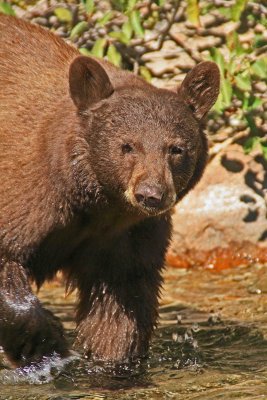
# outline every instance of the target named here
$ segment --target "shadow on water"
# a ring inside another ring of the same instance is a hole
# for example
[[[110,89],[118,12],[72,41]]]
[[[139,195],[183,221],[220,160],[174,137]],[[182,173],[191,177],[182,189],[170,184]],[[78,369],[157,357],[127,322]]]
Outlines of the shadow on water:
[[[246,324],[223,320],[214,314],[209,314],[178,304],[171,307],[165,307],[161,309],[161,323],[155,334],[148,359],[131,366],[123,365],[115,368],[110,365],[103,365],[99,363],[93,363],[75,355],[64,363],[56,358],[45,360],[41,366],[20,370],[9,370],[0,359],[0,400],[7,400],[26,399],[31,400],[106,399],[176,399],[180,400],[199,399],[267,399],[267,342],[258,328],[252,324]],[[73,331],[68,330],[69,341],[73,340]]]

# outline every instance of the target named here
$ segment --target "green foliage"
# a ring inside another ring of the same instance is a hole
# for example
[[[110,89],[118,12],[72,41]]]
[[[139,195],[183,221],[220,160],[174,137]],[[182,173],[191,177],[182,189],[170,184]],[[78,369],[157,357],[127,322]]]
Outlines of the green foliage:
[[[103,38],[98,38],[100,39],[97,39],[91,51],[91,54],[96,57],[103,58],[105,51],[105,50],[107,43],[107,39]]]
[[[196,26],[198,26],[200,25],[200,21],[199,17],[200,13],[199,6],[199,1],[197,0],[187,0],[187,8],[186,13],[187,11],[187,17],[189,22]]]
[[[152,9],[147,15],[143,15],[140,11],[140,7],[143,1],[137,0],[110,0],[113,8],[94,20],[94,27],[98,30],[102,28],[106,31],[105,38],[101,37],[96,39],[92,48],[80,48],[81,54],[93,55],[97,57],[105,57],[117,66],[123,67],[123,63],[134,62],[127,54],[126,47],[130,47],[132,40],[143,40],[147,30],[143,26],[149,26],[153,27],[159,20],[159,10],[165,5],[165,0],[161,0],[154,2],[157,6],[158,10]],[[72,28],[70,38],[75,42],[89,27],[88,21],[81,21]],[[90,18],[97,14],[96,1],[87,0],[83,0],[82,3],[84,9]],[[146,67],[139,65],[139,74],[149,81],[152,77]],[[113,20],[119,17],[123,22],[119,25],[113,25]],[[58,18],[62,20],[61,9]]]
[[[231,8],[231,19],[234,21],[239,21],[242,14],[245,9],[245,8],[247,4],[248,0],[236,0],[234,5]]]
[[[122,26],[122,27],[121,31],[125,38],[127,43],[129,43],[130,39],[132,38],[133,32],[133,28],[131,23],[128,19]]]
[[[112,0],[111,3],[112,5],[115,9],[123,12],[126,11],[127,7],[127,2],[128,4],[127,0]]]
[[[251,137],[248,139],[247,140],[244,145],[244,150],[245,154],[249,154],[260,142],[258,141],[260,140],[259,137]]]
[[[77,0],[64,0],[54,8],[54,13],[70,40],[78,47],[81,54],[85,55],[106,58],[116,66],[133,70],[146,80],[151,81],[152,77],[151,70],[148,68],[143,54],[148,51],[160,50],[166,39],[175,41],[175,37],[170,34],[171,24],[176,23],[191,22],[183,28],[191,36],[202,37],[207,35],[223,37],[222,44],[218,47],[209,49],[209,58],[218,64],[221,75],[221,89],[219,97],[213,109],[216,119],[223,121],[214,130],[232,119],[234,127],[231,134],[235,134],[238,130],[248,128],[250,135],[244,146],[245,153],[255,148],[260,149],[266,159],[267,143],[263,139],[264,133],[260,130],[258,121],[264,119],[264,89],[260,91],[255,90],[256,86],[267,82],[267,57],[264,51],[267,41],[265,31],[267,27],[267,15],[266,8],[260,0],[249,1],[241,0],[224,1],[222,6],[217,5],[211,0],[145,0]],[[230,33],[226,36],[223,31],[215,34],[217,26],[208,27],[203,22],[207,14],[218,20],[218,25],[224,29],[224,23],[230,22],[238,27],[235,32]],[[14,0],[10,2],[0,0],[0,11],[11,15],[15,14],[11,4],[19,5],[20,0]],[[176,44],[192,58],[198,60],[205,57],[200,49],[195,55],[195,50],[189,49],[178,40]],[[259,27],[250,41],[242,39],[244,32],[251,33],[252,29]],[[53,25],[47,26],[57,30]]]
[[[86,18],[70,28],[70,39],[76,42],[83,34],[93,28],[97,34],[91,41],[91,45],[80,49],[81,54],[104,57],[117,66],[125,68],[134,68],[146,81],[151,81],[151,73],[141,58],[138,47],[146,46],[147,37],[155,33],[154,28],[161,24],[161,18],[171,21],[171,12],[180,5],[180,0],[158,0],[154,1],[130,0],[110,0],[110,8],[101,13],[98,8],[98,0],[82,0],[81,6],[86,14]],[[256,84],[267,81],[267,58],[262,51],[256,52],[267,45],[266,35],[261,31],[257,30],[249,46],[240,40],[238,30],[226,35],[226,43],[218,47],[210,49],[209,59],[217,63],[221,74],[221,89],[219,97],[213,109],[216,116],[225,120],[233,119],[235,126],[234,131],[248,127],[251,135],[245,146],[245,152],[251,151],[257,144],[266,158],[266,143],[262,141],[262,134],[259,130],[257,120],[258,116],[263,114],[263,97],[254,89]],[[237,23],[249,32],[249,27],[259,24],[267,29],[267,16],[262,12],[254,12],[253,9],[260,10],[260,0],[254,0],[254,6],[247,0],[234,0],[220,7],[214,4],[213,0],[185,0],[180,7],[186,6],[185,17],[198,36],[200,30],[206,30],[201,23],[204,16],[211,13],[221,14],[225,21]],[[60,20],[71,25],[71,18],[67,9],[59,7],[54,12]],[[169,39],[167,32],[164,39]],[[158,39],[162,44],[159,34]]]
[[[70,34],[70,39],[74,39],[75,37],[79,36],[88,29],[88,25],[87,22],[83,21],[81,21],[73,27]]]
[[[261,149],[263,154],[266,159],[266,144],[263,143],[256,122],[257,111],[260,111],[263,102],[262,99],[254,95],[254,85],[258,82],[267,81],[267,57],[263,55],[257,58],[255,55],[255,45],[248,48],[243,46],[240,42],[237,33],[233,32],[228,38],[226,47],[223,55],[222,50],[215,48],[210,49],[210,59],[216,62],[220,68],[221,78],[221,91],[218,99],[213,109],[219,114],[223,113],[229,109],[241,122],[250,129],[250,136],[244,146],[245,152],[249,152],[254,149],[256,145]],[[241,106],[237,109],[233,104],[235,98],[241,102]],[[236,1],[236,5],[240,6],[239,13],[242,13],[240,2]]]
[[[91,52],[86,48],[80,48],[79,50],[82,55],[86,56],[90,56],[91,54]]]
[[[126,45],[128,45],[129,44],[134,32],[133,27],[130,20],[128,19],[122,26],[121,30],[119,31],[113,31],[109,33],[109,36],[112,38],[116,39],[122,43]]]
[[[5,13],[3,14],[15,16],[15,12],[10,4],[6,2],[0,2],[0,12]]]
[[[119,52],[117,51],[116,47],[112,44],[110,44],[107,51],[107,56],[108,60],[114,64],[114,65],[119,66],[121,65],[121,56]]]
[[[89,15],[95,10],[95,4],[94,0],[84,0],[82,1],[86,11]]]
[[[108,12],[101,18],[97,20],[97,25],[101,27],[101,26],[105,26],[110,19],[112,18],[114,13],[111,11]]]
[[[261,58],[256,61],[252,64],[251,65],[251,71],[252,75],[264,80],[265,78],[266,80],[267,72],[267,56],[262,58]]]
[[[248,154],[255,149],[258,148],[260,149],[262,153],[264,158],[267,160],[267,139],[265,138],[261,138],[257,136],[253,136],[248,139],[247,140],[244,145],[244,150],[245,154]]]
[[[72,14],[70,10],[66,8],[62,7],[57,7],[59,8],[55,8],[54,13],[57,17],[59,21],[66,22],[71,22],[72,20]]]
[[[147,81],[150,82],[152,78],[151,74],[147,67],[143,66],[142,65],[139,69],[139,72],[142,77]]]
[[[140,12],[135,10],[132,10],[129,14],[129,21],[131,25],[133,30],[136,34],[138,36],[143,37],[144,35],[144,31],[142,27],[141,21]]]

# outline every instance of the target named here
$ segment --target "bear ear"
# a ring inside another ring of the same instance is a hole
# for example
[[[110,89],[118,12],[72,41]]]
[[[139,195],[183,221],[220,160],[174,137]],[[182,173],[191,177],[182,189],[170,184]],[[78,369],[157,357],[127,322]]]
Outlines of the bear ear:
[[[107,74],[99,62],[92,58],[84,56],[79,56],[70,64],[69,75],[69,85],[71,98],[78,109],[82,111],[87,109],[99,101],[108,97],[112,94],[114,90]]]
[[[183,100],[190,108],[193,112],[196,118],[199,120],[203,118],[213,105],[215,103],[219,93],[220,85],[220,74],[219,69],[215,63],[211,62],[202,62],[195,67],[187,74],[178,91],[179,94]]]

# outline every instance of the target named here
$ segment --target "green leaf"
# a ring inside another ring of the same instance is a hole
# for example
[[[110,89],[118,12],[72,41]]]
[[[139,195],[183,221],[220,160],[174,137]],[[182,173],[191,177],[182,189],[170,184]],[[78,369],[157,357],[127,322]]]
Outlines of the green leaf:
[[[230,51],[231,51],[231,55],[232,57],[235,55],[242,55],[247,53],[248,52],[242,45],[239,39],[237,32],[231,32],[227,37],[227,45]]]
[[[159,7],[163,7],[165,5],[166,1],[167,0],[157,0],[156,3]]]
[[[128,11],[132,11],[134,8],[137,2],[137,0],[128,0],[127,11],[128,13]]]
[[[91,55],[91,52],[86,48],[79,48],[79,51],[82,55],[89,56]]]
[[[225,71],[225,63],[224,58],[220,50],[214,47],[210,49],[210,53],[213,61],[217,64],[220,70],[221,75],[223,78]]]
[[[148,82],[150,82],[152,78],[151,74],[147,67],[143,66],[140,66],[139,71],[140,75]]]
[[[142,27],[141,22],[140,12],[136,10],[134,11],[132,11],[129,16],[131,25],[136,35],[142,37],[144,36],[144,31]]]
[[[186,8],[187,17],[190,23],[196,26],[200,26],[199,9],[199,7],[198,0],[187,0],[187,10]]]
[[[213,11],[213,8],[211,4],[206,4],[208,3],[201,5],[201,7],[199,9],[200,15],[204,16],[204,15],[208,14],[208,13]]]
[[[226,7],[220,7],[216,8],[216,10],[217,11],[222,15],[226,17],[227,19],[231,19],[231,9]]]
[[[267,27],[267,17],[266,17],[262,14],[260,21],[260,25],[261,23],[266,29]]]
[[[251,133],[257,137],[259,130],[256,125],[255,121],[252,115],[248,113],[249,114],[245,114],[245,119],[246,119],[251,132],[253,132]]]
[[[227,78],[221,77],[220,92],[216,102],[213,107],[212,109],[217,112],[220,113],[225,109],[231,106],[232,102],[233,89],[231,83]]]
[[[222,97],[222,93],[220,93],[218,97],[216,102],[212,108],[212,110],[218,113],[219,113],[223,112],[224,108],[225,108],[223,102]]]
[[[260,107],[263,103],[263,99],[262,99],[258,97],[254,98],[253,99],[253,100],[250,105],[250,109],[252,110]]]
[[[248,138],[244,144],[243,147],[245,154],[249,154],[260,142],[260,138],[258,136],[254,136],[249,138]]]
[[[15,12],[10,4],[6,2],[0,2],[0,12],[1,12],[7,15],[15,16]]]
[[[111,0],[111,3],[114,8],[120,11],[126,11],[128,2],[127,0]]]
[[[120,66],[121,64],[121,55],[113,44],[110,44],[107,53],[107,57],[110,62],[117,66]]]
[[[123,32],[119,31],[114,31],[116,32],[110,32],[109,35],[111,37],[115,39],[116,39],[122,43],[126,44],[126,46],[129,42],[128,38],[127,38]]]
[[[221,83],[222,102],[224,108],[228,108],[231,104],[232,100],[233,89],[231,83],[228,79],[223,79],[222,78]]]
[[[266,57],[259,59],[251,65],[251,68],[252,74],[261,79],[267,79],[267,57]]]
[[[254,43],[253,47],[260,48],[266,45],[267,43],[267,38],[262,34],[255,34],[254,39]]]
[[[100,39],[97,39],[91,51],[91,54],[96,57],[103,58],[104,54],[105,46],[106,48],[107,39],[103,38],[98,38]]]
[[[241,99],[241,100],[243,104],[242,108],[246,111],[250,111],[256,109],[262,105],[263,104],[263,100],[259,97],[256,97],[252,94],[248,97],[245,96],[243,92],[243,99]],[[245,105],[246,102],[246,108],[244,107]]]
[[[241,15],[245,9],[245,8],[247,4],[248,0],[235,0],[235,4],[231,7],[231,12],[232,20],[235,21],[239,21],[241,16]]]
[[[245,112],[249,110],[249,98],[247,95],[246,97],[243,91],[242,94],[243,92],[242,106],[241,106],[243,111],[245,111]]]
[[[127,40],[128,40],[129,42],[132,37],[133,31],[130,21],[129,20],[127,21],[123,24],[121,29],[122,31],[122,32]]]
[[[72,20],[72,13],[67,8],[59,7],[54,10],[54,13],[60,21],[65,22],[71,22]]]
[[[94,0],[83,0],[83,2],[85,9],[88,14],[92,14],[95,8],[95,4]]]
[[[88,28],[88,23],[86,21],[82,21],[80,22],[74,26],[72,30],[71,29],[70,38],[72,39],[76,37],[78,37],[82,35]]]
[[[252,88],[251,83],[251,79],[250,75],[242,73],[241,73],[235,76],[235,83],[238,88],[243,91],[247,91],[250,92]]]
[[[227,75],[228,77],[232,77],[238,70],[237,58],[236,57],[232,57],[229,62],[227,66]]]
[[[261,148],[261,149],[263,153],[264,158],[267,160],[267,143],[262,143],[260,144]]]
[[[108,12],[101,18],[97,21],[97,24],[100,26],[105,26],[105,25],[113,16],[113,11],[110,11]]]

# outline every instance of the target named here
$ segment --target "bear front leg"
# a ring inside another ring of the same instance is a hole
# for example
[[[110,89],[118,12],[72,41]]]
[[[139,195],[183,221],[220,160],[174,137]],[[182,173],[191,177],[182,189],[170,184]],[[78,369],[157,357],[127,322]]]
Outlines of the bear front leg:
[[[123,279],[111,282],[104,280],[96,282],[93,286],[89,298],[87,293],[81,291],[81,300],[78,314],[79,318],[77,342],[82,345],[87,355],[92,355],[94,359],[117,362],[129,361],[134,358],[144,356],[148,350],[149,341],[156,323],[158,303],[158,296],[161,279],[155,271],[149,275],[144,274],[137,276],[130,274],[126,275]],[[84,317],[85,297],[89,308],[88,312]]]
[[[66,341],[63,334],[63,328],[59,320],[49,311],[44,309],[41,305],[37,297],[32,292],[25,269],[16,262],[10,262],[2,260],[0,264],[0,343],[11,362],[17,366],[22,366],[27,365],[33,362],[39,362],[45,356],[50,356],[56,353],[64,357],[68,355],[68,349]]]
[[[164,262],[164,257],[169,238],[170,228],[169,218],[163,216],[160,221],[152,220],[141,224],[117,239],[109,248],[102,249],[98,254],[91,254],[91,259],[87,271],[83,270],[76,279],[78,286],[80,297],[78,308],[78,329],[77,343],[82,345],[86,354],[100,360],[116,362],[126,362],[145,355],[148,350],[150,339],[157,321],[158,313],[158,299],[162,281],[161,272]]]

